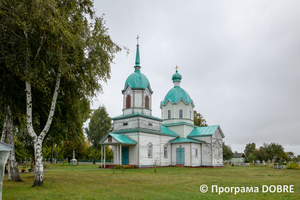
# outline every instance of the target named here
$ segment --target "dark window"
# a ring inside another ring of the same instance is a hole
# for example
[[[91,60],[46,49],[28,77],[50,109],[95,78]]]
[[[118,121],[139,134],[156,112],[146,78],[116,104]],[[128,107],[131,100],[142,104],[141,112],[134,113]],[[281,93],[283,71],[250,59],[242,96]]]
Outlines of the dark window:
[[[168,157],[167,150],[167,146],[164,146],[164,157]]]
[[[148,157],[152,157],[152,144],[149,144],[148,147]]]
[[[112,143],[110,142],[112,142],[112,137],[110,135],[108,138],[108,142]]]
[[[181,108],[179,111],[179,118],[181,118],[182,120],[183,116],[183,110]]]
[[[123,123],[123,126],[127,126],[129,124],[127,123]]]
[[[148,126],[152,126],[152,123],[148,123]]]
[[[168,110],[168,119],[171,119],[171,112],[172,111]]]
[[[147,95],[145,98],[145,108],[148,109],[149,109],[149,97]]]
[[[126,98],[126,108],[130,108],[131,106],[131,97],[129,94]]]

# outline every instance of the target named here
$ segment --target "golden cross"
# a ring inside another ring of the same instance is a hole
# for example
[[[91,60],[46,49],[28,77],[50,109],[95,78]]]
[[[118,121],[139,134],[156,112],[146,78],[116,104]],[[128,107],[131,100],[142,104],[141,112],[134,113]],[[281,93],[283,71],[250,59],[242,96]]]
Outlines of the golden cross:
[[[139,45],[138,41],[139,37],[138,34],[136,40],[137,38],[137,45]]]
[[[180,68],[176,65],[175,69],[176,69],[177,72],[177,69]]]

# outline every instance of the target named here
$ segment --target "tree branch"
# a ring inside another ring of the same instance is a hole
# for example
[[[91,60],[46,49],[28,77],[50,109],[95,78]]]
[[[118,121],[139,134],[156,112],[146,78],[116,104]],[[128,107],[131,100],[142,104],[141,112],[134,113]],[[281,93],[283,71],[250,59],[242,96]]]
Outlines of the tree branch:
[[[34,60],[32,61],[32,65],[34,63],[41,49],[43,43],[44,37],[44,32],[41,40],[40,45],[35,56]]]
[[[0,24],[2,27],[7,29],[8,30],[20,39],[23,39],[13,31],[7,27],[2,24]]]
[[[43,141],[50,128],[53,118],[53,117],[55,110],[56,103],[59,89],[61,77],[61,70],[59,66],[58,71],[56,82],[56,84],[54,92],[51,106],[47,121],[47,122],[39,137],[42,141]]]

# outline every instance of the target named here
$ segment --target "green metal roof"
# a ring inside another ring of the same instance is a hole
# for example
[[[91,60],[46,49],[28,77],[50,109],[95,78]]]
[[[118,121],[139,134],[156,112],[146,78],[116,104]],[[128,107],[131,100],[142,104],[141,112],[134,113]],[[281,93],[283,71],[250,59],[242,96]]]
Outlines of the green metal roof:
[[[140,66],[140,62],[139,51],[139,45],[137,45],[136,57],[135,66]]]
[[[146,76],[142,73],[141,74],[140,70],[136,70],[135,72],[130,75],[129,76],[126,81],[124,87],[125,89],[127,85],[128,84],[130,88],[139,89],[146,89],[148,85],[150,89],[150,83]]]
[[[178,126],[185,125],[193,127],[199,127],[191,123],[180,121],[177,122],[171,123],[161,124],[164,126],[170,127],[171,126]]]
[[[174,86],[167,94],[164,99],[161,103],[161,105],[165,105],[166,104],[168,100],[172,103],[178,103],[181,99],[187,104],[193,103],[191,104],[194,106],[193,102],[188,93],[183,89],[179,86]]]
[[[215,125],[211,126],[207,126],[199,127],[195,127],[188,136],[189,137],[195,137],[204,136],[213,135],[217,128],[218,128],[222,136],[225,137],[222,131],[219,126],[220,125]]]
[[[124,115],[120,115],[111,119],[116,120],[121,119],[134,117],[139,116],[155,120],[159,121],[163,121],[162,119],[152,116],[144,114],[139,112],[135,112],[135,113]]]
[[[128,137],[125,135],[110,133],[108,134],[111,135],[114,139],[123,144],[136,144],[136,142],[132,140]]]
[[[161,133],[168,134],[168,135],[177,136],[179,137],[179,135],[173,131],[168,128],[164,126],[161,126]]]
[[[175,73],[172,77],[173,82],[177,81],[181,81],[182,77],[178,72],[177,69]]]
[[[180,138],[176,139],[170,142],[173,143],[202,143],[202,142],[188,138]]]
[[[179,135],[174,132],[166,127],[161,127],[161,131],[159,131],[161,132],[152,130],[141,128],[127,129],[115,131],[112,133],[121,134],[137,132],[144,132],[152,134],[163,135],[171,136],[175,137],[179,137]]]

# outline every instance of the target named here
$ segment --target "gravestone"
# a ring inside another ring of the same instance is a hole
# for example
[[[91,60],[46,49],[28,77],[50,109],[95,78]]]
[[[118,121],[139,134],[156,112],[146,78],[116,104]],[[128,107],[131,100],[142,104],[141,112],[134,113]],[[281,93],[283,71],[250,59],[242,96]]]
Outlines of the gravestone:
[[[75,150],[73,150],[73,159],[71,159],[70,163],[76,166],[77,164],[77,160],[75,158]]]

